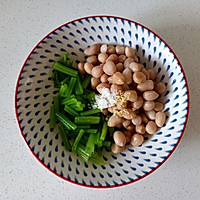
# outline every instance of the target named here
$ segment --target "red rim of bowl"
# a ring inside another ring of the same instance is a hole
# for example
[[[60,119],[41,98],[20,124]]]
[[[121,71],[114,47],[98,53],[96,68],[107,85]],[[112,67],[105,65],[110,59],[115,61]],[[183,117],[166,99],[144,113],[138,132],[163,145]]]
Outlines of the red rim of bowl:
[[[179,60],[173,51],[166,42],[162,39],[154,32],[141,24],[129,19],[121,17],[105,15],[97,15],[95,16],[88,16],[76,19],[66,23],[60,26],[52,31],[48,34],[41,40],[36,45],[29,54],[23,65],[23,66],[20,71],[17,82],[15,92],[15,112],[17,120],[20,130],[21,134],[30,150],[36,159],[47,169],[55,175],[64,180],[74,184],[86,187],[93,188],[113,188],[121,186],[124,186],[142,179],[144,178],[153,172],[161,166],[170,156],[174,151],[179,143],[182,137],[188,120],[189,110],[189,90],[187,81],[185,73],[181,64]],[[116,18],[122,20],[128,21],[130,22],[138,25],[149,31],[161,40],[170,50],[174,57],[177,61],[183,75],[185,81],[187,93],[187,101],[188,99],[187,106],[187,112],[185,120],[185,123],[180,136],[176,144],[171,151],[163,161],[153,169],[146,174],[132,181],[116,185],[106,186],[97,186],[85,185],[81,183],[77,183],[74,181],[68,180],[67,178],[63,177],[56,173],[51,169],[50,169],[43,163],[41,161],[32,150],[30,146],[28,144],[25,138],[22,130],[20,125],[17,110],[17,103],[16,98],[17,100],[17,94],[18,86],[22,71],[23,71],[24,67],[32,53],[41,42],[54,32],[66,25],[70,24],[77,21],[82,20],[89,18],[94,18],[97,17],[103,17]]]

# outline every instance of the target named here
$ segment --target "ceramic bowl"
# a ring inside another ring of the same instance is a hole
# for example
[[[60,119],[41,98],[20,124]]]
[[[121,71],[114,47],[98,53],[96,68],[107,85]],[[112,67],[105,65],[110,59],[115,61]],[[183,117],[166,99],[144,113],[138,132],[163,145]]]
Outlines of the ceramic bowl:
[[[157,35],[153,31],[134,21],[119,17],[109,16],[91,16],[74,20],[63,25],[57,28],[47,35],[36,45],[27,58],[23,66],[19,75],[16,87],[16,96],[15,100],[16,114],[22,136],[33,154],[41,164],[54,174],[63,179],[82,186],[101,188],[121,186],[140,180],[154,171],[163,164],[172,153],[178,144],[183,134],[186,124],[188,113],[188,105],[189,99],[187,81],[182,67],[177,57],[170,47]],[[165,105],[164,113],[165,111],[167,118],[166,124],[153,135],[146,137],[144,144],[138,147],[129,146],[122,153],[115,155],[110,152],[104,151],[102,155],[107,164],[103,166],[90,163],[86,163],[73,152],[66,151],[63,146],[57,129],[50,131],[49,126],[49,112],[52,101],[53,95],[57,94],[58,90],[54,88],[51,78],[52,72],[52,64],[63,56],[67,52],[71,53],[71,59],[77,63],[84,60],[83,49],[95,43],[100,43],[128,45],[136,49],[141,62],[148,68],[154,68],[157,73],[157,81],[162,81],[167,87],[166,92],[159,98]]]

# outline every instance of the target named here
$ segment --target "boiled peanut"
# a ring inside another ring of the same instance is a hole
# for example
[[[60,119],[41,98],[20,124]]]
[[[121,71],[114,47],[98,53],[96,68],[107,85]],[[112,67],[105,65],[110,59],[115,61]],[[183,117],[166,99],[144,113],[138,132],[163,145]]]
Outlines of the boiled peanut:
[[[126,109],[121,110],[121,114],[123,118],[131,120],[129,119],[131,119],[135,117],[136,115],[134,111],[132,109],[128,108]]]
[[[89,74],[93,73],[92,72],[92,69],[95,67],[90,63],[85,63],[84,66],[84,70]]]
[[[86,72],[84,68],[84,64],[85,63],[81,62],[79,63],[78,64],[78,72],[82,75],[84,75]]]
[[[100,44],[95,44],[89,47],[84,50],[84,54],[87,56],[90,56],[98,54],[100,51]]]
[[[112,75],[117,71],[115,64],[111,61],[108,61],[104,64],[103,69],[103,70],[106,74],[111,76]]]
[[[133,81],[138,84],[146,82],[146,77],[144,73],[140,72],[135,72],[133,75]]]
[[[97,56],[95,55],[91,56],[89,56],[86,60],[86,62],[90,63],[94,65],[96,64],[98,60],[97,61]]]
[[[121,152],[125,149],[125,146],[122,147],[117,145],[114,143],[111,145],[111,149],[112,153],[117,154]]]
[[[145,91],[143,94],[143,98],[146,100],[151,101],[149,100],[154,100],[158,98],[159,94],[154,91]]]
[[[140,125],[142,123],[142,119],[141,116],[138,115],[132,119],[132,123],[136,126],[136,125]]]
[[[158,112],[156,113],[155,122],[158,127],[162,127],[164,124],[166,120],[166,116],[164,112]]]
[[[141,64],[135,62],[131,62],[129,66],[129,68],[130,68],[132,72],[137,72],[141,71],[142,67]]]
[[[101,53],[106,53],[107,51],[107,46],[108,45],[105,44],[101,45],[100,50]]]
[[[113,127],[117,125],[118,124],[122,123],[123,122],[123,118],[117,115],[113,114],[109,119],[107,124],[109,127]]]
[[[91,80],[91,85],[92,89],[94,89],[95,90],[98,84],[99,85],[100,84],[100,80],[101,79],[92,77]]]
[[[149,111],[146,111],[145,113],[147,117],[151,120],[155,120],[156,114],[157,113],[153,110]]]
[[[148,69],[149,75],[150,73],[150,78],[151,80],[155,80],[157,76],[157,75],[154,69]]]
[[[108,77],[107,81],[111,84],[115,84],[113,82],[113,78],[112,77]]]
[[[134,146],[140,146],[144,141],[144,137],[142,135],[135,133],[137,134],[134,134],[131,138],[131,144]]]
[[[132,83],[132,74],[130,69],[129,68],[125,68],[122,74],[124,75],[126,81],[125,81],[128,85]]]
[[[126,128],[131,124],[131,120],[124,120],[122,124],[124,127],[125,128]]]
[[[110,61],[114,61],[112,62],[116,64],[118,63],[118,56],[116,54],[112,54],[107,58],[106,62]]]
[[[144,100],[143,99],[140,95],[135,102],[133,104],[133,108],[138,109],[142,107],[143,105]]]
[[[156,126],[155,122],[151,121],[149,121],[146,126],[146,132],[149,134],[154,134],[157,130],[157,124]]]
[[[112,84],[110,88],[110,90],[112,93],[116,93],[117,94],[123,91],[123,89],[121,85],[116,84]]]
[[[127,57],[131,57],[134,58],[136,52],[135,49],[132,48],[127,46],[125,49],[125,54]]]
[[[154,84],[152,80],[147,80],[146,82],[138,84],[137,87],[138,90],[142,92],[149,90],[153,90],[154,86]]]
[[[138,98],[137,93],[135,90],[127,90],[124,92],[124,96],[128,101],[135,102],[137,99]]]
[[[113,45],[109,45],[107,48],[107,53],[110,54],[114,54],[116,51],[114,46]]]
[[[126,143],[126,138],[123,132],[119,131],[115,131],[113,135],[113,138],[116,145],[123,147]]]
[[[124,61],[125,61],[127,57],[124,55],[119,55],[118,59],[119,63],[124,63]]]
[[[109,56],[105,53],[100,53],[98,56],[98,58],[99,62],[104,63],[105,63],[108,57]]]
[[[117,71],[119,72],[123,72],[124,68],[124,65],[123,64],[119,62],[119,63],[116,64]]]
[[[114,84],[123,85],[124,84],[126,79],[125,79],[124,75],[119,72],[115,72],[112,77],[112,81]]]
[[[166,89],[166,86],[161,82],[157,83],[156,83],[155,87],[155,91],[160,94],[164,93]]]
[[[99,65],[100,66],[95,66],[92,70],[92,76],[96,78],[100,78],[103,74],[103,66]]]
[[[126,60],[124,62],[124,67],[127,68],[129,67],[130,63],[134,62],[134,59],[129,57],[130,58],[126,58]]]
[[[136,125],[135,128],[136,133],[143,134],[145,134],[145,128],[144,124],[138,124],[140,125]]]
[[[119,54],[124,55],[125,53],[125,46],[119,45],[117,45],[115,49],[116,49],[116,54],[121,55]]]
[[[155,105],[154,110],[157,111],[162,111],[164,109],[164,105],[160,102],[155,102]]]
[[[107,74],[103,74],[100,79],[101,82],[107,82],[108,80],[108,75]]]
[[[154,109],[155,105],[154,101],[144,101],[143,108],[145,111],[150,111]]]

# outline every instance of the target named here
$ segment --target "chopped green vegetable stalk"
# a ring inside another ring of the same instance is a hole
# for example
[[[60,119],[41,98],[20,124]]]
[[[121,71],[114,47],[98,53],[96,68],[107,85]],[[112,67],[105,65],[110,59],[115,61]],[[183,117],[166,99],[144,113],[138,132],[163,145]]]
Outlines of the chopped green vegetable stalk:
[[[108,127],[109,134],[110,138],[113,138],[114,128],[115,127]]]
[[[69,76],[65,78],[60,84],[62,85],[66,83],[69,79],[70,77]]]
[[[71,94],[75,85],[77,79],[73,77],[71,77],[68,87],[66,94],[65,98],[66,97],[70,97]]]
[[[62,100],[61,99],[61,104],[65,104],[66,103],[70,100],[76,97],[74,96],[76,95],[71,95],[71,96],[66,98]]]
[[[67,65],[67,57],[66,53],[63,57],[63,62],[66,67]]]
[[[94,114],[102,112],[101,111],[101,109],[90,109],[92,110],[85,111],[80,113],[81,116],[93,115]]]
[[[95,102],[95,92],[90,90],[91,75],[79,75],[77,70],[72,67],[73,61],[69,59],[69,53],[67,53],[58,61],[53,64],[53,71],[52,78],[55,87],[59,88],[59,95],[53,97],[53,104],[50,109],[50,117],[49,128],[55,128],[57,118],[61,122],[62,126],[59,126],[58,129],[64,145],[67,150],[74,150],[86,163],[89,160],[97,164],[103,165],[105,162],[101,157],[103,148],[110,149],[113,140],[113,136],[114,128],[107,127],[107,121],[110,116],[104,117],[103,116],[100,109],[92,109],[92,106]],[[70,141],[74,141],[72,148],[70,142]]]
[[[104,141],[107,133],[108,126],[107,125],[107,121],[104,121],[103,124],[103,126],[101,134],[100,140]]]
[[[68,75],[71,76],[76,77],[78,73],[78,71],[74,69],[72,69],[63,65],[58,62],[55,62],[53,66],[53,69]]]
[[[73,109],[77,111],[82,111],[85,106],[86,105],[82,104],[79,100],[78,102],[71,104],[70,104]]]
[[[72,97],[74,98],[65,99],[62,101],[61,102],[62,104],[69,105],[76,104],[78,102],[76,98]]]
[[[73,66],[73,61],[71,60],[70,59],[68,65],[71,69],[73,67],[72,64]]]
[[[66,65],[64,66],[69,66],[69,65],[67,61],[67,60],[70,55],[70,53],[68,52],[65,54],[64,55],[58,62],[61,64]]]
[[[91,104],[92,104],[96,101],[95,98],[95,93],[94,92],[90,92],[89,96],[88,94],[88,99]]]
[[[99,156],[97,152],[94,152],[94,153],[90,158],[89,160],[96,164],[103,165],[105,165],[105,162],[102,157]]]
[[[55,124],[56,120],[54,106],[53,104],[50,108],[50,118],[49,127],[51,128],[55,128]]]
[[[52,75],[52,79],[54,82],[54,86],[55,88],[59,88],[60,87],[60,83],[58,77],[58,73],[60,72],[56,71],[53,71]]]
[[[84,145],[83,145],[79,143],[77,147],[77,151],[76,151],[79,156],[86,162],[88,162],[90,156],[85,150],[85,149]]]
[[[59,126],[58,129],[61,136],[61,138],[66,149],[66,150],[70,150],[71,149],[71,145],[66,134],[64,129],[63,126]]]
[[[86,76],[86,77],[83,82],[82,84],[82,88],[85,89],[87,88],[90,83],[91,79],[91,76],[90,75]]]
[[[75,117],[75,124],[99,124],[101,118],[96,116],[83,116],[79,117]]]
[[[66,97],[67,95],[68,88],[67,84],[62,84],[64,85],[61,85],[60,89],[59,94],[61,97]]]
[[[102,145],[102,141],[100,139],[101,133],[101,129],[99,129],[97,133],[96,141],[95,144],[99,147],[103,146]]]
[[[55,113],[60,111],[59,100],[59,96],[55,96],[53,97],[54,107]]]
[[[78,144],[82,137],[84,133],[84,131],[85,130],[81,129],[78,134],[72,147],[72,150],[75,151],[76,151],[77,147]]]
[[[83,130],[87,133],[92,133],[96,134],[98,130],[99,129],[87,129],[87,128]],[[77,129],[72,132],[79,132],[80,130],[78,127]],[[83,128],[82,127],[82,129],[83,129]]]
[[[60,113],[56,113],[56,115],[59,121],[69,130],[75,130],[77,127],[71,120],[64,115]]]
[[[90,125],[77,125],[77,129],[90,129]]]
[[[73,109],[67,105],[66,104],[64,110],[68,113],[74,117],[79,116],[79,113],[77,112]]]
[[[75,87],[75,91],[76,95],[82,95],[83,93],[83,89],[80,81],[80,77],[78,76],[77,75],[77,79]]]
[[[89,137],[86,145],[85,150],[90,156],[94,153],[95,147],[96,134],[92,133],[91,133]]]
[[[82,137],[79,143],[85,146],[86,146],[88,139],[88,137]]]

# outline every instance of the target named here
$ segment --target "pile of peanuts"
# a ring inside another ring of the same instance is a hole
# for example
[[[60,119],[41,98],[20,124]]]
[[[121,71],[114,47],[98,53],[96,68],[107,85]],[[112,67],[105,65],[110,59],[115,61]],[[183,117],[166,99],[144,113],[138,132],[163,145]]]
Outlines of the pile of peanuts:
[[[155,80],[157,75],[154,69],[147,69],[140,63],[135,51],[136,50],[128,46],[117,45],[117,46],[102,44],[95,44],[84,50],[84,53],[87,57],[86,62],[80,62],[78,65],[78,70],[81,75],[87,73],[92,75],[91,82],[91,86],[95,91],[95,89],[101,94],[102,88],[106,88],[120,96],[117,101],[116,105],[102,110],[103,114],[107,115],[108,113],[112,113],[112,115],[108,121],[108,127],[116,127],[120,130],[115,131],[113,135],[114,142],[112,145],[111,149],[113,153],[118,153],[124,150],[126,145],[131,143],[134,146],[140,146],[144,141],[144,134],[153,134],[157,131],[158,127],[162,127],[165,123],[166,117],[164,112],[162,112],[164,106],[161,102],[157,101],[158,97],[166,90],[166,86],[161,82],[156,83]]]

